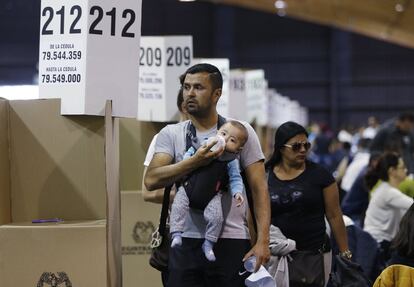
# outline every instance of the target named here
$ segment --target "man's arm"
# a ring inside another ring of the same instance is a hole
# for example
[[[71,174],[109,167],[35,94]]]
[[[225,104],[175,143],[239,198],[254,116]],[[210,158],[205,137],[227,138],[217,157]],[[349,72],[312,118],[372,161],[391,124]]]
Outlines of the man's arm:
[[[214,141],[208,145],[201,146],[192,157],[173,164],[173,157],[166,153],[156,153],[151,161],[145,176],[144,181],[146,188],[150,191],[164,187],[168,185],[172,184],[199,167],[206,165],[223,153],[224,149],[220,149],[213,152],[210,151],[211,147],[218,141]]]
[[[257,224],[257,239],[255,244],[251,250],[245,255],[244,260],[253,255],[256,256],[256,265],[255,272],[259,269],[261,265],[267,262],[270,258],[269,241],[270,215],[270,202],[263,161],[258,161],[246,167],[245,172],[250,189],[252,193],[255,217]]]
[[[164,189],[162,188],[151,191],[148,191],[145,186],[144,181],[145,175],[147,171],[148,166],[144,166],[144,170],[142,180],[142,194],[144,201],[149,202],[162,204],[164,196]],[[172,189],[170,193],[170,203],[171,203],[175,195],[175,189]]]

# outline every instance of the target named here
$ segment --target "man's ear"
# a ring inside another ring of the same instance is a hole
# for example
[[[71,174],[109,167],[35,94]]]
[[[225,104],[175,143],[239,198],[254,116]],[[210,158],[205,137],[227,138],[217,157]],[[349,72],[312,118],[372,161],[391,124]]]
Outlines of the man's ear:
[[[213,94],[215,103],[217,103],[220,98],[222,93],[222,89],[220,88],[216,88],[218,89],[214,90]]]

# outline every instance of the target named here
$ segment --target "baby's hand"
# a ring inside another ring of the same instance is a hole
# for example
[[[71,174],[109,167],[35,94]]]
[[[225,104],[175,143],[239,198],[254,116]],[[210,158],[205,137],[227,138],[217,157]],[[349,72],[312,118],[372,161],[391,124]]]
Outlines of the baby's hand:
[[[235,198],[237,202],[236,206],[239,207],[244,203],[244,199],[241,193],[239,192],[235,194],[234,197]]]

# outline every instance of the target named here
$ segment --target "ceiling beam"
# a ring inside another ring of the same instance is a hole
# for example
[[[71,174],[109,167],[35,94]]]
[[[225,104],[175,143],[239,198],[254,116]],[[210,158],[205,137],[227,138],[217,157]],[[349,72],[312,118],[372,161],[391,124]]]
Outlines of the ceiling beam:
[[[231,5],[276,14],[283,11],[284,16],[319,24],[330,26],[357,33],[384,41],[393,43],[410,48],[414,48],[414,17],[409,17],[414,14],[414,5],[412,5],[411,0],[381,0],[383,1],[374,0],[285,0],[286,8],[281,11],[275,8],[275,0],[206,0],[218,4]],[[398,7],[395,5],[400,5],[401,11],[397,11]]]

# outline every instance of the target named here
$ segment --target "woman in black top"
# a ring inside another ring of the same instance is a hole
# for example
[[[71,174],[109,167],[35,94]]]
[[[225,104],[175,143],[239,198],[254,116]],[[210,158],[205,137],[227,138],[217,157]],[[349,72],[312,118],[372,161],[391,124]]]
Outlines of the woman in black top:
[[[337,185],[332,175],[319,165],[307,160],[307,153],[311,145],[308,141],[308,134],[302,126],[294,122],[286,122],[279,127],[275,134],[274,151],[271,158],[266,164],[270,197],[271,198],[272,224],[278,227],[286,237],[295,240],[297,250],[310,250],[326,252],[330,252],[329,242],[326,235],[325,220],[326,216],[337,243],[341,255],[350,259],[351,255],[348,246],[346,231],[339,203],[339,197]],[[329,276],[331,264],[330,256],[325,256],[325,279]]]

